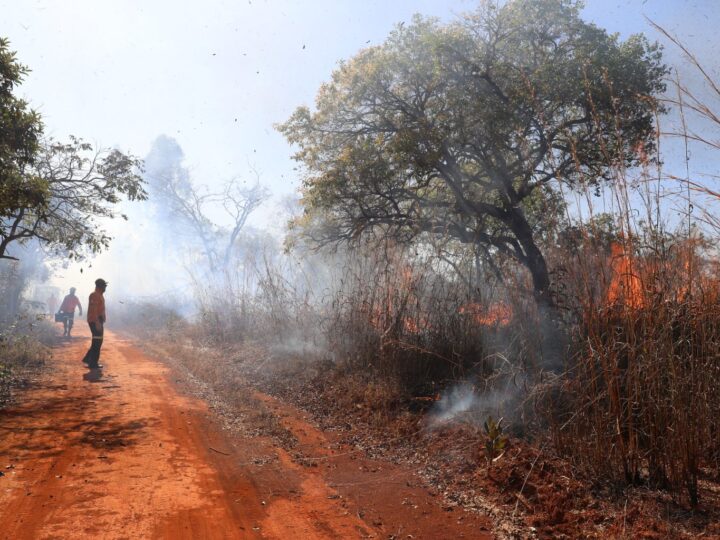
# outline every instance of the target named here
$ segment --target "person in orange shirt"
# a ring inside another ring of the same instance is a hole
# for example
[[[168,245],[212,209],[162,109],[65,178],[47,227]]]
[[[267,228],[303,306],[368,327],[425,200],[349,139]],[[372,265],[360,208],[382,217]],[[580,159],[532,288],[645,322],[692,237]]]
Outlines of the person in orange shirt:
[[[75,294],[77,288],[71,287],[68,295],[65,296],[58,312],[63,316],[64,336],[70,337],[70,335],[74,322],[74,317],[75,309],[79,307],[79,313],[82,317],[83,310],[79,300]]]
[[[89,298],[87,314],[87,319],[92,335],[92,342],[90,348],[83,359],[90,369],[102,368],[103,366],[99,364],[100,352],[103,340],[104,325],[106,321],[105,304],[103,295],[107,287],[107,281],[98,278],[95,282],[96,287],[94,292],[90,294]]]

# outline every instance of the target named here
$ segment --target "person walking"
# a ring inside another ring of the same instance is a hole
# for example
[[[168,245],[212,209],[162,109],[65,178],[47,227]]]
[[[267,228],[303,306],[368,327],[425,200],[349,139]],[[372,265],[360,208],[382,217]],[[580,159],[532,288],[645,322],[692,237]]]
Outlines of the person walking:
[[[58,312],[62,315],[63,320],[64,332],[63,337],[70,337],[71,331],[74,324],[74,319],[75,309],[79,307],[79,315],[82,316],[83,312],[81,304],[78,298],[75,294],[77,288],[71,287],[68,295],[65,296]]]
[[[89,368],[93,369],[102,368],[103,366],[99,364],[100,352],[103,340],[104,325],[106,321],[106,317],[104,295],[108,283],[102,279],[97,279],[95,282],[96,287],[94,292],[90,294],[89,298],[87,314],[87,319],[92,335],[92,342],[90,348],[83,359],[83,362],[87,364]]]
[[[50,296],[47,300],[46,303],[48,307],[48,311],[51,316],[55,314],[55,310],[57,306],[58,303],[58,299],[57,294],[53,291]]]

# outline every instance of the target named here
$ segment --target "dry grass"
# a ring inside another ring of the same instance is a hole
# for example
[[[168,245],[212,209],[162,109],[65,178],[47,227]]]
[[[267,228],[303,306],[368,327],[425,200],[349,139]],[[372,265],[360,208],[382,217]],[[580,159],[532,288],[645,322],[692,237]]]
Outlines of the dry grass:
[[[34,315],[22,315],[17,317],[13,323],[6,326],[0,331],[0,407],[5,406],[10,400],[14,389],[24,387],[28,381],[44,364],[51,356],[50,350],[47,345],[51,342],[54,335],[52,325],[47,321]]]
[[[697,276],[689,277],[687,269],[671,256],[653,252],[635,260],[636,274],[642,284],[633,297],[596,308],[587,306],[575,331],[576,346],[569,370],[560,381],[553,396],[552,423],[557,448],[596,481],[617,484],[646,484],[684,494],[691,505],[696,507],[700,495],[698,485],[704,471],[717,476],[720,426],[716,412],[720,409],[720,364],[720,300],[718,283],[705,274],[707,270],[697,253],[683,254]]]

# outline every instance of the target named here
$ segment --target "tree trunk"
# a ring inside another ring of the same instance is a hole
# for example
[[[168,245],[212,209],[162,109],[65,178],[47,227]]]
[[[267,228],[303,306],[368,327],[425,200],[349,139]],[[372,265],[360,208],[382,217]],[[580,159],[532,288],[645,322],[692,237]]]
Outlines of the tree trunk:
[[[532,230],[521,210],[513,209],[510,213],[510,217],[507,223],[515,235],[524,253],[524,263],[532,277],[535,301],[538,309],[539,321],[538,349],[540,354],[536,359],[537,367],[544,371],[558,372],[562,371],[566,354],[566,335],[562,328],[560,313],[551,292],[551,284],[549,270],[545,259],[541,251],[535,242]]]
[[[555,311],[556,305],[551,293],[551,285],[549,272],[545,258],[535,242],[532,230],[521,210],[517,209],[513,209],[510,213],[507,223],[515,235],[522,248],[525,258],[524,263],[532,277],[534,294],[536,302],[539,308]]]

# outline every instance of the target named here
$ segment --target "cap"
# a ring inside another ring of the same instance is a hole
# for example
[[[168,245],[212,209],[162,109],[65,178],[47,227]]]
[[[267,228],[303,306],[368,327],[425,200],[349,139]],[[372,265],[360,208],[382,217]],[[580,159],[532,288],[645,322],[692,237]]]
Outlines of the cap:
[[[98,278],[95,282],[96,287],[106,287],[108,284],[108,282],[101,278],[99,280]]]

